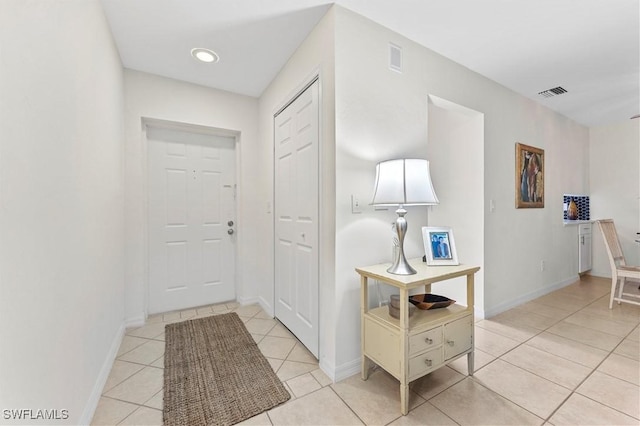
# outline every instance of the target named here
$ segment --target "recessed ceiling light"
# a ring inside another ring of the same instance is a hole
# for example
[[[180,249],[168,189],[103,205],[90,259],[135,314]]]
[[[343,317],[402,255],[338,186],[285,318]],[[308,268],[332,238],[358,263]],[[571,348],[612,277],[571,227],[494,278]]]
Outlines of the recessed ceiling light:
[[[211,50],[203,48],[195,48],[191,50],[191,55],[195,58],[202,62],[209,63],[213,63],[218,62],[220,58],[219,58],[218,54]]]

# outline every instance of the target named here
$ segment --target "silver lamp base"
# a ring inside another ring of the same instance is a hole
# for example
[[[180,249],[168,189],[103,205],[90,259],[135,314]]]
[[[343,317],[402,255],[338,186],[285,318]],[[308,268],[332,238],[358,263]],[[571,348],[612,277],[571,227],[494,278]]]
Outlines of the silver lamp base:
[[[395,224],[396,231],[398,235],[398,248],[396,256],[393,263],[387,270],[387,272],[397,275],[412,275],[418,273],[408,262],[405,256],[403,248],[404,240],[407,228],[407,223],[404,217],[407,212],[401,204],[396,211],[398,217]]]

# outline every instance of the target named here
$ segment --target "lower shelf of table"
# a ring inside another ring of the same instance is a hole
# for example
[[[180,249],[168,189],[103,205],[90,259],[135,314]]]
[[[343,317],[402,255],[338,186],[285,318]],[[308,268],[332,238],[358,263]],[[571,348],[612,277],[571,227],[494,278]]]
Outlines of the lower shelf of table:
[[[389,324],[374,313],[367,313],[364,317],[363,354],[398,379],[405,377],[410,381],[418,378],[442,366],[463,354],[471,352],[473,348],[473,315],[465,311],[459,311],[452,315],[443,316],[437,321],[422,322],[420,328],[406,331],[406,350],[402,343],[402,338],[403,331],[398,327]]]

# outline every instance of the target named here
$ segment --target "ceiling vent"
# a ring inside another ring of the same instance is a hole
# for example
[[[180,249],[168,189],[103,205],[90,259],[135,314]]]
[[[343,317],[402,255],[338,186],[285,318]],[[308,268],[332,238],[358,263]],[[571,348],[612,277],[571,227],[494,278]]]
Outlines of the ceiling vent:
[[[557,87],[540,92],[538,94],[546,98],[555,96],[560,95],[564,93],[567,93],[567,90],[559,86]]]

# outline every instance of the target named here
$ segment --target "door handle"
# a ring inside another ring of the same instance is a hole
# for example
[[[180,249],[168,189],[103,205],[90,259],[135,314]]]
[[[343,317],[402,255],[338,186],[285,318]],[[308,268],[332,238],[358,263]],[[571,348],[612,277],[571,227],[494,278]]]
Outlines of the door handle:
[[[230,221],[228,221],[227,225],[230,227],[234,225],[234,223],[231,219]]]
[[[229,235],[230,235],[234,234],[234,230],[232,229],[228,229],[228,231],[227,231]]]

